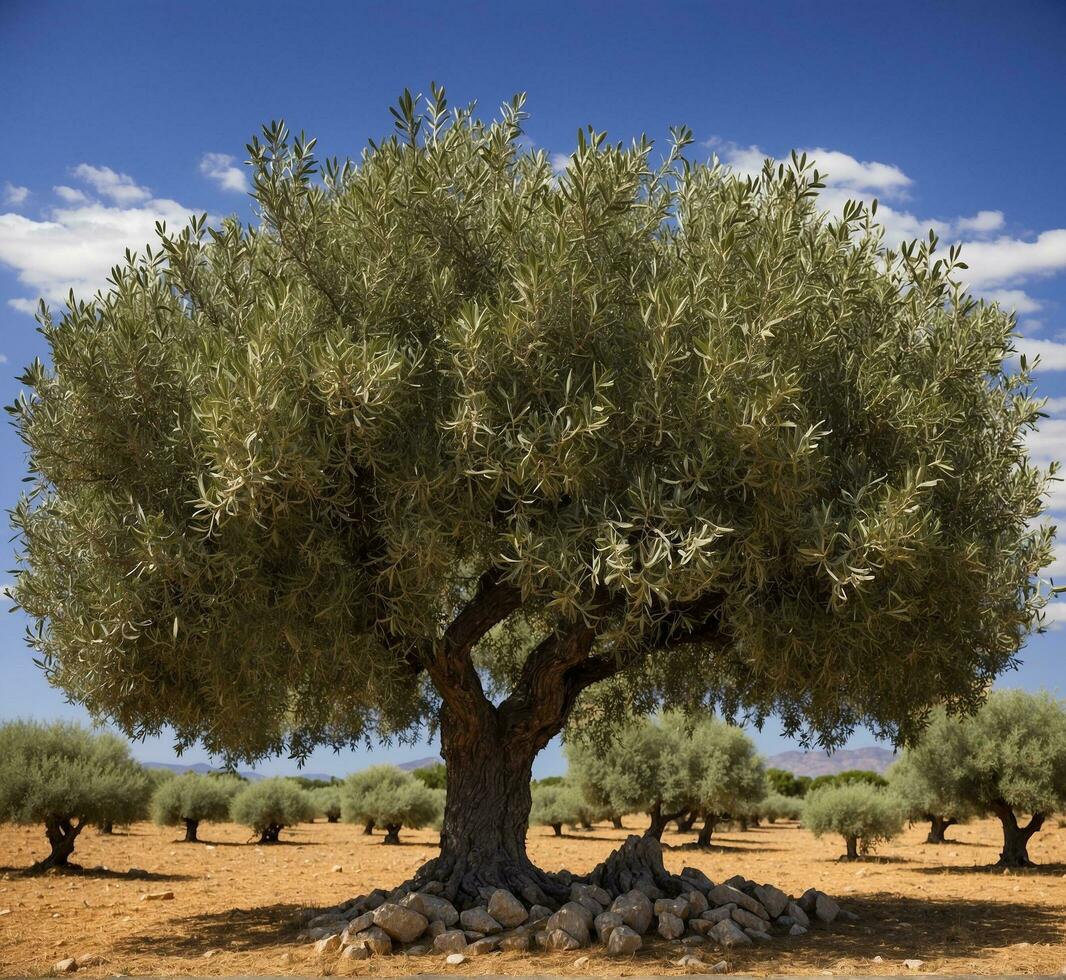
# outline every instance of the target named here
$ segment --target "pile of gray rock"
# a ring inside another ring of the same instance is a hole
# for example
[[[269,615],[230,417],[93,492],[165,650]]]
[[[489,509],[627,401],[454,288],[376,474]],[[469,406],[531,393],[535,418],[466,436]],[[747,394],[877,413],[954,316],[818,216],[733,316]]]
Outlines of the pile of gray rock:
[[[646,935],[676,941],[693,951],[702,946],[726,949],[779,938],[803,936],[813,925],[828,927],[836,921],[857,918],[815,888],[794,899],[772,885],[758,884],[738,875],[717,885],[695,868],[682,871],[683,890],[676,897],[663,897],[652,884],[613,895],[596,885],[574,881],[568,901],[556,910],[535,904],[528,907],[506,889],[484,889],[483,904],[460,911],[442,896],[425,891],[389,895],[379,889],[355,901],[313,915],[299,937],[314,942],[315,953],[359,960],[399,952],[409,955],[444,954],[455,964],[467,957],[508,950],[579,950],[600,942],[611,956],[629,956],[641,949]]]

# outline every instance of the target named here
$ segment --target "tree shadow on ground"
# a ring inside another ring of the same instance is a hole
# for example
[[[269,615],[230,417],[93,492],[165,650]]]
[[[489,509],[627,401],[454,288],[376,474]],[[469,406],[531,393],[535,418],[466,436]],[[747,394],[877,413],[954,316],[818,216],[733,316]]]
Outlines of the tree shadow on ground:
[[[880,954],[886,961],[910,958],[962,957],[1003,950],[1019,942],[1054,945],[1063,942],[1066,924],[1058,910],[1039,904],[1020,901],[985,901],[955,898],[903,897],[889,892],[846,898],[845,906],[860,915],[860,922],[835,924],[830,930],[792,940],[776,941],[766,947],[782,945],[789,951],[788,973],[807,966],[820,968],[846,958],[865,960]],[[745,950],[745,961],[757,960],[758,954]],[[733,966],[738,972],[744,969],[744,961]]]
[[[183,874],[151,872],[136,869],[134,873],[101,867],[85,867],[74,864],[61,868],[53,868],[32,875],[28,873],[31,866],[0,866],[0,874],[10,874],[14,876],[31,877],[46,879],[50,877],[69,877],[150,882],[198,881],[199,876]]]
[[[671,851],[691,851],[704,854],[719,853],[748,854],[757,853],[783,852],[785,848],[763,846],[755,842],[740,842],[741,845],[721,842],[716,838],[708,845],[702,845],[696,842],[689,842],[664,845],[664,850]]]
[[[927,866],[914,869],[920,873],[931,875],[953,874],[964,875],[982,874],[989,875],[997,875],[1003,877],[1039,877],[1043,876],[1060,877],[1066,874],[1066,863],[1059,862],[1043,864],[1025,868],[1005,868],[994,863],[986,865],[960,866],[955,865]]]
[[[114,946],[115,953],[142,954],[148,952],[162,956],[191,956],[212,948],[224,947],[228,952],[248,952],[285,944],[295,944],[297,935],[303,924],[302,918],[309,911],[307,906],[289,903],[279,903],[247,909],[236,908],[218,912],[177,917],[169,923],[178,930],[171,934],[134,935],[119,939]]]
[[[828,858],[824,860],[828,863],[837,863],[856,866],[869,865],[907,865],[915,863],[915,859],[892,855],[879,855],[875,854],[861,855],[856,858],[848,858],[846,854],[842,854],[836,858]]]

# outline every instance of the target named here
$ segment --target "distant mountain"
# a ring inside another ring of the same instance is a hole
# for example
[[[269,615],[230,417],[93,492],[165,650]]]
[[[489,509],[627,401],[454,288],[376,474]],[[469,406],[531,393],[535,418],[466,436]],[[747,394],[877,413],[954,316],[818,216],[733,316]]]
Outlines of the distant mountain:
[[[436,757],[426,757],[398,764],[398,768],[407,771],[413,771],[434,766],[442,763],[444,761],[438,756]]]
[[[215,767],[205,763],[181,764],[174,763],[144,762],[143,764],[146,768],[163,769],[179,773],[193,772],[200,774],[207,774],[220,771],[219,767]],[[299,772],[291,775],[298,775],[308,779],[328,781],[335,778],[328,774]],[[238,771],[238,775],[250,781],[257,781],[268,777],[264,774],[253,771]]]
[[[895,753],[890,749],[878,746],[838,750],[831,755],[818,751],[787,751],[766,757],[767,766],[790,771],[797,775],[811,776],[832,775],[843,771],[856,769],[867,770],[883,773],[896,758]]]

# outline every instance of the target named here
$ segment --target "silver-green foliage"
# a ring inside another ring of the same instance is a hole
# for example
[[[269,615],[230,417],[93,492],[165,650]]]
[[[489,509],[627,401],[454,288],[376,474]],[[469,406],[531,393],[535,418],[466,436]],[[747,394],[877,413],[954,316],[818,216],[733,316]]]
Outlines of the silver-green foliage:
[[[364,824],[371,821],[378,826],[390,829],[390,835],[395,836],[394,828],[407,827],[415,830],[440,820],[443,809],[444,791],[429,788],[410,773],[391,765],[377,765],[349,776],[341,788],[342,815],[346,821]]]
[[[225,822],[229,817],[231,802],[243,785],[239,779],[222,775],[210,775],[190,772],[178,775],[160,784],[153,793],[151,809],[153,821],[162,826],[175,826],[187,821]]]
[[[1036,521],[1047,475],[1030,465],[1025,438],[1039,418],[1027,371],[1011,368],[1013,319],[1005,310],[967,298],[952,282],[963,267],[955,251],[935,255],[933,240],[887,251],[872,209],[852,201],[834,218],[819,206],[820,173],[803,157],[749,177],[687,158],[691,134],[679,129],[660,164],[644,138],[626,148],[584,131],[564,173],[522,143],[520,99],[488,125],[434,93],[423,113],[406,95],[396,113],[400,135],[371,145],[354,164],[317,160],[313,143],[274,123],[249,147],[260,223],[164,232],[158,250],[117,267],[108,293],[39,315],[50,358],[27,368],[13,413],[35,483],[13,513],[23,562],[13,594],[37,625],[29,636],[52,681],[93,712],[139,734],[172,726],[181,742],[248,759],[282,749],[303,756],[316,744],[350,745],[372,731],[410,733],[438,711],[437,697],[460,698],[449,658],[472,659],[494,691],[528,683],[520,670],[532,641],[557,633],[591,643],[584,665],[558,667],[576,689],[619,675],[599,690],[604,717],[619,698],[643,711],[673,701],[779,713],[787,730],[835,744],[859,722],[885,734],[912,734],[932,704],[976,705],[989,681],[1012,662],[1042,604],[1034,576],[1049,560],[1050,532]],[[476,649],[439,640],[487,580],[495,605],[477,618]]]
[[[317,814],[327,818],[331,822],[335,822],[341,818],[341,794],[339,785],[331,785],[312,788],[309,792]]]
[[[590,815],[589,806],[579,787],[568,781],[534,786],[532,790],[532,805],[529,820],[531,826],[540,825],[553,827],[558,833],[562,825],[576,826]]]
[[[870,852],[880,843],[899,834],[903,825],[903,813],[896,798],[888,790],[859,781],[845,784],[823,786],[809,792],[803,802],[803,822],[805,827],[819,837],[827,833],[834,833],[843,837],[847,845],[847,857],[853,857]]]
[[[282,777],[274,777],[247,784],[233,797],[230,807],[230,817],[234,822],[246,825],[266,838],[276,840],[278,832],[283,828],[313,819],[315,811],[308,793],[292,781]]]
[[[775,792],[770,792],[760,801],[754,805],[753,811],[755,815],[765,819],[772,823],[778,820],[801,820],[803,813],[803,801],[800,797],[788,796]]]

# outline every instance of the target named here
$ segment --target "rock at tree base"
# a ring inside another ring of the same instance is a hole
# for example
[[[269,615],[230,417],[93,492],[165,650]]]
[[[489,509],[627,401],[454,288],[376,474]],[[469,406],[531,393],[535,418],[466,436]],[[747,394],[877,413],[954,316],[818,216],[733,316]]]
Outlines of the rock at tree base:
[[[384,903],[373,912],[373,924],[387,932],[391,939],[403,943],[412,942],[424,933],[428,925],[428,918],[411,908],[392,903]]]
[[[340,934],[335,934],[319,940],[314,945],[314,951],[316,955],[321,956],[335,952],[341,948],[341,939]]]
[[[377,926],[371,926],[355,936],[354,942],[364,942],[374,955],[389,955],[392,951],[392,939],[384,930]]]
[[[620,925],[611,931],[607,946],[608,955],[616,956],[632,955],[642,948],[642,940],[640,935],[627,925]]]
[[[77,965],[75,958],[66,958],[55,963],[53,967],[53,972],[60,974],[70,973],[76,971]]]
[[[583,906],[576,902],[569,902],[547,919],[546,928],[550,933],[556,930],[561,930],[567,933],[582,946],[587,946],[590,941],[590,929],[593,924],[592,914]]]
[[[484,905],[460,912],[459,920],[464,930],[473,931],[486,935],[501,932],[503,928],[499,922],[489,914]]]
[[[828,925],[835,921],[840,912],[840,907],[836,902],[823,893],[817,893],[815,900],[815,906],[814,910],[816,918],[823,924]]]
[[[621,895],[612,902],[609,910],[619,915],[622,919],[624,924],[639,935],[645,933],[650,927],[653,920],[654,909],[652,903],[641,891],[632,890]]]
[[[341,958],[351,960],[363,960],[367,959],[371,956],[371,952],[366,943],[360,942],[345,947],[341,953]]]
[[[525,921],[528,914],[524,905],[510,892],[504,889],[496,889],[490,898],[487,907],[487,913],[505,928],[511,928],[519,925]]]
[[[500,940],[494,937],[487,937],[468,944],[464,953],[468,955],[482,955],[495,952],[499,949]]]
[[[754,896],[763,906],[772,918],[776,918],[784,913],[789,904],[789,897],[779,889],[771,885],[759,885],[754,888]]]
[[[570,951],[582,948],[582,943],[577,939],[567,932],[560,928],[556,928],[548,931],[547,936],[546,948],[557,951]]]
[[[516,951],[520,952],[529,951],[531,944],[530,932],[520,931],[503,937],[499,942],[499,949],[502,951]]]
[[[465,962],[466,958],[462,953],[454,953],[446,956],[446,963],[449,965],[459,965]]]
[[[450,953],[461,952],[467,947],[467,941],[465,935],[462,931],[453,929],[445,931],[436,937],[433,942],[433,949],[437,952]]]
[[[735,908],[731,914],[731,918],[744,929],[750,929],[762,931],[767,923],[759,917],[742,908]]]
[[[657,932],[663,939],[670,940],[680,938],[683,934],[685,930],[685,923],[680,917],[667,911],[659,913]]]
[[[737,924],[730,919],[726,919],[719,922],[707,933],[714,941],[727,948],[749,944],[753,941]]]

